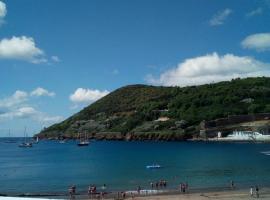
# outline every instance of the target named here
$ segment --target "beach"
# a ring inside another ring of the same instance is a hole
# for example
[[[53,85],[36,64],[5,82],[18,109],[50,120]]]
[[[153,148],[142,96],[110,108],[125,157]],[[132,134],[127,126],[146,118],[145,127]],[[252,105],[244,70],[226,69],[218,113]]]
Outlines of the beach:
[[[169,193],[163,193],[155,195],[149,194],[151,195],[144,195],[140,196],[140,195],[132,197],[129,194],[125,199],[144,200],[196,200],[217,199],[221,200],[234,199],[232,200],[252,199],[256,199],[256,195],[254,190],[254,192],[253,198],[250,194],[250,190],[251,189],[247,188],[245,189],[241,189],[229,190],[223,191],[225,190],[215,191],[205,191],[207,192],[201,191],[182,193],[171,192]],[[270,188],[260,188],[259,195],[259,199],[270,199]],[[75,198],[78,199],[90,199],[86,196],[79,196]],[[106,198],[106,196],[105,195],[105,199],[118,199],[114,197]],[[119,199],[123,199],[123,198],[120,197]]]
[[[255,192],[253,197],[251,197],[249,192],[249,188],[245,189],[234,190],[220,191],[214,191],[216,192],[211,191],[203,192],[204,191],[197,192],[193,192],[182,194],[173,192],[171,193],[167,193],[155,195],[148,195],[136,196],[132,197],[129,195],[124,199],[145,200],[200,200],[213,199],[226,200],[231,199],[235,200],[250,199],[256,199]],[[259,194],[259,199],[270,199],[270,188],[261,188]],[[1,200],[29,200],[34,199],[36,198],[8,197],[0,197]],[[73,198],[76,199],[99,199],[94,197],[90,198],[86,195],[77,195]],[[70,198],[66,196],[61,196],[63,197],[39,198],[36,199],[41,199],[43,200],[48,199],[52,200],[53,199],[70,199]],[[113,196],[109,195],[111,196],[104,197],[104,199],[117,199],[117,196]],[[122,198],[120,196],[119,200],[124,198]]]

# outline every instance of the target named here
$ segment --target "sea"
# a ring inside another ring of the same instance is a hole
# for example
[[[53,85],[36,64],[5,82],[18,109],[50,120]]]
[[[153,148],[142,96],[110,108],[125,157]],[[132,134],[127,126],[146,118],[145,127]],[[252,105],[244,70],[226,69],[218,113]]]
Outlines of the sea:
[[[86,191],[89,185],[94,184],[99,188],[105,183],[109,191],[119,191],[136,190],[138,186],[145,189],[150,188],[150,182],[155,183],[160,180],[166,180],[169,188],[178,188],[180,183],[188,183],[190,188],[197,188],[228,187],[233,179],[236,187],[249,187],[255,185],[265,187],[270,185],[270,144],[264,143],[235,143],[201,142],[173,142],[151,141],[91,141],[89,146],[83,147],[77,147],[77,141],[68,141],[62,144],[57,141],[42,140],[31,148],[22,148],[18,147],[22,139],[20,138],[13,139],[16,143],[6,143],[7,138],[0,138],[0,194],[11,194],[32,193],[38,194],[47,193],[61,193],[66,192],[69,186],[76,185],[78,191]],[[147,169],[146,165],[158,164],[162,167],[158,169]]]

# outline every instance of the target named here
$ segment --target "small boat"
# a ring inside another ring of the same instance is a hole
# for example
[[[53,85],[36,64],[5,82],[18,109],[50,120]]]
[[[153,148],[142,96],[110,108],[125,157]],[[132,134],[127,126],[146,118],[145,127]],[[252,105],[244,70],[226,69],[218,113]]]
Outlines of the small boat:
[[[155,164],[151,165],[147,165],[146,168],[147,169],[157,169],[161,168],[161,165]]]
[[[24,142],[20,144],[19,147],[24,147],[25,148],[34,146],[31,144],[33,143],[25,142],[27,143]]]
[[[59,140],[59,143],[62,144],[66,143],[66,140]]]
[[[89,145],[89,141],[85,132],[84,136],[83,138],[79,132],[79,143],[76,145],[81,146],[88,146]]]
[[[25,127],[24,134],[24,143],[23,141],[20,145],[19,143],[19,147],[25,148],[29,148],[33,147],[32,143],[31,142],[27,142],[27,136],[26,129]]]
[[[82,141],[77,144],[79,146],[88,146],[89,145],[89,141]]]
[[[37,135],[35,143],[39,143],[39,137]]]

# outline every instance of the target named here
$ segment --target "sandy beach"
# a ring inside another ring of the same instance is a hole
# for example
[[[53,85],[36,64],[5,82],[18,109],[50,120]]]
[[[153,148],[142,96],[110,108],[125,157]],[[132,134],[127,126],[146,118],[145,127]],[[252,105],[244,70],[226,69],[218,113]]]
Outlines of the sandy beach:
[[[194,193],[178,194],[162,194],[158,195],[136,196],[134,197],[128,196],[124,199],[126,199],[132,200],[130,199],[139,200],[203,200],[210,199],[227,200],[231,199],[235,200],[250,199],[256,199],[256,196],[251,197],[249,193],[249,189],[244,190],[242,189],[240,190],[223,191],[209,192],[198,192]],[[261,188],[259,195],[259,199],[270,199],[270,188],[263,188],[262,190]],[[1,200],[21,200],[42,199],[48,199],[46,198],[30,198],[8,197],[0,197]],[[74,200],[75,199],[92,199],[87,196],[83,195],[78,195],[80,196],[75,196]],[[58,197],[56,198],[47,198],[51,200],[54,199],[69,199],[69,197]],[[105,196],[105,199],[118,199],[112,197],[106,198]],[[96,198],[91,198],[94,199],[98,199]],[[119,200],[121,199],[123,198],[119,198]]]
[[[235,200],[250,199],[256,199],[256,197],[251,197],[248,190],[244,191],[245,190],[241,191],[236,191],[216,192],[196,193],[189,194],[185,194],[165,195],[150,196],[140,197],[136,197],[133,199],[139,200],[200,200],[213,199],[226,200],[231,199]],[[263,192],[262,194],[261,192],[259,199],[270,199],[270,195],[269,191],[268,193]],[[132,199],[133,198],[130,198],[128,199]]]

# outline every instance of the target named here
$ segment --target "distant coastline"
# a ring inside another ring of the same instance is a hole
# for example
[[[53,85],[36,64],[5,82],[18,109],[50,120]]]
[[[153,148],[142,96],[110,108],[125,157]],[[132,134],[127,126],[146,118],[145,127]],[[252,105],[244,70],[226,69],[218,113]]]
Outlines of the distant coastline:
[[[86,133],[90,139],[103,140],[125,140],[130,141],[137,140],[142,141],[147,140],[170,141],[182,141],[201,138],[205,139],[217,137],[218,131],[224,137],[236,130],[245,131],[256,131],[269,134],[270,126],[270,93],[270,78],[266,77],[258,77],[256,78],[234,79],[235,80],[197,86],[179,87],[163,87],[144,85],[131,85],[120,88],[116,90],[63,121],[57,124],[44,128],[41,132],[37,134],[40,138],[76,138],[79,133]]]

